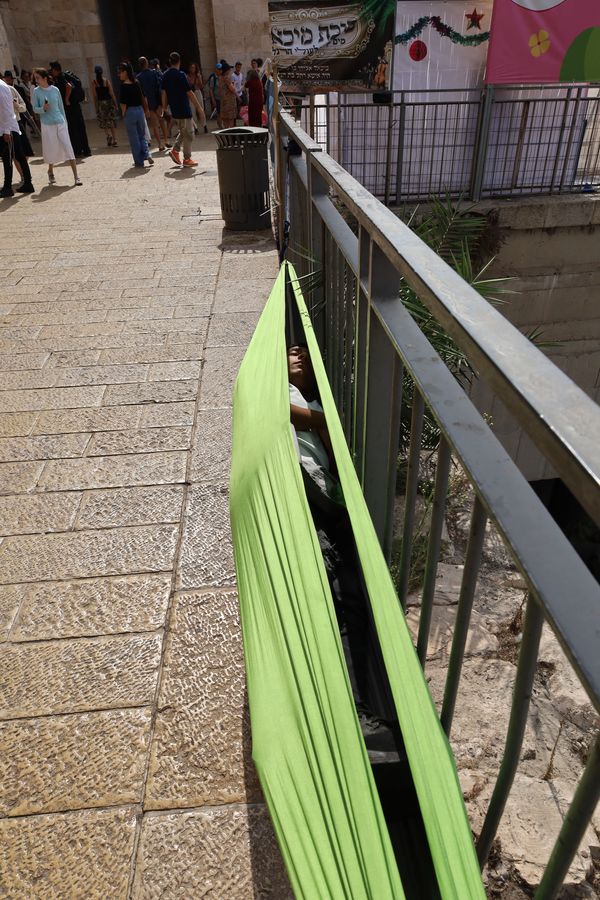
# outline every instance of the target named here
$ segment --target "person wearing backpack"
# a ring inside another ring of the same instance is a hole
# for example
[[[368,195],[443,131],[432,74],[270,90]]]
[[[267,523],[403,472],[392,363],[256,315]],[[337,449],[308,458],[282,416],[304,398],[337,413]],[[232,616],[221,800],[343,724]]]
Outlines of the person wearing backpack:
[[[82,83],[79,77],[69,70],[63,71],[60,63],[56,61],[49,64],[49,69],[55,85],[60,91],[65,109],[69,134],[76,157],[91,156],[86,128],[80,104],[86,98]]]

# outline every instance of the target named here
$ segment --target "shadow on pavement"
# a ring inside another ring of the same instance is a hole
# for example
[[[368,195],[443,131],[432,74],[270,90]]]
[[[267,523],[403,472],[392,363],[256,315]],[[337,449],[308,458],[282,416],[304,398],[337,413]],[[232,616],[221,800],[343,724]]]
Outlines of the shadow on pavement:
[[[54,186],[47,185],[41,189],[38,193],[31,195],[32,201],[37,203],[46,201],[58,197],[66,191],[69,191],[75,187],[72,183],[69,185],[52,185]]]
[[[134,177],[142,176],[150,171],[151,171],[151,167],[136,167],[132,166],[120,175],[121,179],[136,178]]]
[[[205,170],[200,170],[189,168],[181,169],[168,170],[164,173],[164,177],[177,179],[184,180],[205,174]]]

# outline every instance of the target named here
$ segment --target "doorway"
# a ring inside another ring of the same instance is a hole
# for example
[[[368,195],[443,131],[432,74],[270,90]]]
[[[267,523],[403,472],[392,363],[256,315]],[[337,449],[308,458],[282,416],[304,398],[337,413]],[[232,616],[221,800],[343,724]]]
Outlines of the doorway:
[[[137,71],[137,60],[142,54],[149,59],[158,58],[163,69],[167,67],[169,54],[173,51],[180,52],[183,70],[192,62],[200,63],[197,27],[193,0],[181,0],[176,4],[166,3],[162,0],[99,0],[98,4],[112,80],[116,80],[116,67],[120,61],[129,60]]]

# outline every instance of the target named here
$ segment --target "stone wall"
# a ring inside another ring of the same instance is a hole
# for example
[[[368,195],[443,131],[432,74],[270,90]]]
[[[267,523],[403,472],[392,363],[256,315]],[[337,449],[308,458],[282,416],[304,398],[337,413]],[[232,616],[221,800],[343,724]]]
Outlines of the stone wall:
[[[38,65],[46,66],[51,59],[59,59],[64,67],[73,69],[81,78],[87,88],[93,77],[93,67],[99,63],[107,69],[107,56],[97,0],[81,0],[77,3],[53,0],[0,0],[0,63],[3,69],[15,65],[28,68]],[[205,77],[210,73],[218,59],[225,58],[233,64],[239,58],[247,68],[251,58],[256,56],[269,57],[270,51],[267,0],[247,0],[243,3],[232,0],[194,0],[200,56]],[[91,102],[85,111],[88,116],[94,115]]]
[[[87,91],[93,76],[94,65],[100,64],[106,69],[108,65],[103,35],[96,0],[79,0],[75,3],[52,0],[35,0],[34,4],[27,0],[5,0],[0,7],[12,54],[12,63],[21,67],[47,66],[51,60],[58,59],[64,68],[72,69],[79,75]],[[88,117],[94,115],[93,103],[84,104],[84,114]]]
[[[557,343],[543,351],[596,402],[600,401],[600,271],[598,267],[598,249],[600,238],[600,197],[593,195],[566,195],[558,197],[543,197],[514,200],[490,201],[480,205],[481,211],[496,213],[501,244],[489,276],[510,276],[509,289],[515,292],[499,310],[526,334],[539,327],[542,341]],[[554,477],[554,473],[519,427],[483,383],[479,382],[473,393],[479,409],[491,415],[495,432],[529,480]]]
[[[244,68],[249,67],[251,58],[259,56],[265,59],[271,55],[267,0],[246,0],[242,3],[237,0],[222,0],[218,3],[212,0],[214,20],[216,55],[220,58],[224,58],[233,65],[238,59],[243,62]],[[200,20],[198,20],[199,32],[201,27]]]

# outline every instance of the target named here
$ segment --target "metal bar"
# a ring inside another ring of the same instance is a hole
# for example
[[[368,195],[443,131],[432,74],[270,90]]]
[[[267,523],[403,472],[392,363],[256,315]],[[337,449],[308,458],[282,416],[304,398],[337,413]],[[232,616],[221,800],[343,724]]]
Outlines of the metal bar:
[[[385,202],[388,206],[390,202],[391,192],[390,182],[391,176],[392,148],[393,130],[393,108],[391,104],[388,107],[387,137],[385,171]]]
[[[424,401],[418,388],[415,384],[412,396],[411,433],[407,469],[407,478],[405,492],[405,506],[398,583],[398,597],[402,608],[406,610],[410,575],[416,500],[418,487],[422,429],[424,412]]]
[[[358,476],[362,487],[364,483],[364,455],[365,425],[367,401],[367,385],[368,373],[367,368],[370,318],[368,311],[369,302],[363,288],[368,282],[370,251],[370,239],[367,230],[360,228],[359,233],[359,273],[356,279],[356,300],[354,368],[352,381],[354,386],[353,399],[353,426],[351,447]]]
[[[501,766],[480,835],[477,844],[477,853],[480,866],[484,866],[488,856],[510,792],[518,765],[524,736],[537,664],[539,645],[544,618],[543,609],[535,598],[529,594],[524,618],[521,644],[514,687],[510,718]]]
[[[597,735],[580,782],[578,786],[546,868],[540,884],[534,896],[535,900],[553,900],[567,875],[570,864],[584,836],[586,828],[600,799],[600,736]]]
[[[370,309],[368,372],[367,389],[368,401],[366,406],[364,454],[364,494],[374,525],[385,555],[390,558],[393,521],[393,504],[397,473],[400,427],[400,408],[402,397],[402,366],[395,351],[375,314]],[[370,299],[376,299],[382,304],[396,302],[400,287],[400,276],[377,247],[371,245],[370,250],[368,295]]]
[[[530,104],[530,100],[525,100],[523,106],[520,122],[517,142],[511,180],[511,188],[515,188],[518,183],[523,148],[528,122]]]
[[[473,509],[468,543],[458,604],[453,638],[450,656],[440,719],[443,728],[449,738],[453,718],[473,603],[486,528],[487,515],[481,501],[476,497]]]
[[[470,190],[470,196],[472,200],[480,200],[483,186],[488,145],[490,134],[490,128],[494,99],[494,89],[492,85],[487,85],[482,93],[477,129],[472,169],[472,180]]]
[[[447,490],[451,460],[451,454],[449,446],[445,438],[441,437],[437,455],[437,462],[433,504],[422,595],[417,646],[417,654],[424,670],[426,664],[427,650],[435,590],[435,586],[444,520]]]

